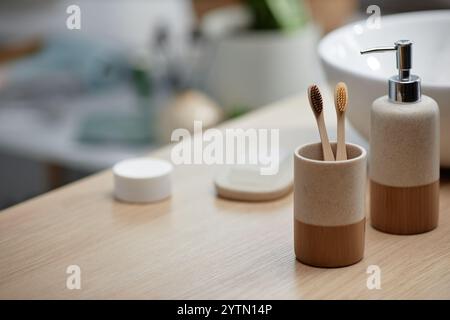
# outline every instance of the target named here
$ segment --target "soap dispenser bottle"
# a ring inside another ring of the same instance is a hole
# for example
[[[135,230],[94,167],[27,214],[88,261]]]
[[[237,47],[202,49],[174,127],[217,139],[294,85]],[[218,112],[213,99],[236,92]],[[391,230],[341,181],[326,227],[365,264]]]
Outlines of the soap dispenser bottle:
[[[410,74],[412,63],[412,42],[408,40],[400,40],[392,47],[380,47],[361,51],[361,54],[388,51],[396,51],[398,75],[389,78],[388,95],[376,99],[373,103],[371,112],[369,172],[370,182],[370,201],[371,223],[373,227],[381,231],[394,234],[417,234],[432,230],[438,226],[439,206],[439,147],[439,109],[436,101],[425,95],[421,95],[420,77]]]

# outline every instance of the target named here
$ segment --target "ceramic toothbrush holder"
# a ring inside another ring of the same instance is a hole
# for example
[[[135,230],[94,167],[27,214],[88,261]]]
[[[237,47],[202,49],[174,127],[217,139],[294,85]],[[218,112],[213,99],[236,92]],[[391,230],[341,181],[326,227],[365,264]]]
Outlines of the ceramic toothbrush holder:
[[[366,151],[360,146],[353,144],[346,144],[348,160],[338,161],[322,161],[322,151],[320,142],[301,146],[295,151],[294,160],[294,239],[295,255],[300,262],[317,267],[341,267],[353,264],[361,260],[364,254],[365,234],[365,199],[367,168]],[[336,152],[336,143],[331,146]]]

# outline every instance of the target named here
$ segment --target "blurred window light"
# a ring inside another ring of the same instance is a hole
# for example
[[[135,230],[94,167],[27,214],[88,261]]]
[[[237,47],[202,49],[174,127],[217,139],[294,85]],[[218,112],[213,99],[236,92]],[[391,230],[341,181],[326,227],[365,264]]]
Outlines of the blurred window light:
[[[367,60],[367,65],[368,65],[370,69],[376,71],[380,69],[381,65],[378,59],[377,58],[372,56],[368,56],[366,62]]]
[[[359,35],[363,34],[364,30],[362,26],[359,24],[355,24],[353,27],[353,31],[358,35]]]

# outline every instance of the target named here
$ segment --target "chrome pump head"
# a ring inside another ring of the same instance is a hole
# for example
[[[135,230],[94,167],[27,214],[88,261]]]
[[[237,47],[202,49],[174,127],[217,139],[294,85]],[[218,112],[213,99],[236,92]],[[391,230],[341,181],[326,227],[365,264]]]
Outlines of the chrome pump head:
[[[389,78],[389,100],[393,102],[416,102],[421,100],[421,81],[418,76],[410,74],[410,71],[412,67],[412,42],[408,40],[400,40],[395,43],[393,47],[378,47],[360,51],[361,54],[390,51],[396,51],[396,57],[398,74]]]

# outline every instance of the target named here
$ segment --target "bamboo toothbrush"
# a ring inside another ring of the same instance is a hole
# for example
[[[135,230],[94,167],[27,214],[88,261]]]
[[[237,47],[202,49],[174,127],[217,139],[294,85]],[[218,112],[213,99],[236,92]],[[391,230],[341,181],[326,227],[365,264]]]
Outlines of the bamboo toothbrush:
[[[335,105],[337,117],[337,144],[336,159],[337,161],[342,160],[347,160],[346,146],[345,139],[345,113],[347,108],[348,100],[348,92],[346,84],[341,82],[336,85],[335,90]]]
[[[334,155],[329,142],[327,133],[324,121],[323,110],[323,103],[322,96],[319,89],[317,85],[313,85],[308,88],[308,92],[309,102],[315,116],[320,136],[322,146],[323,156],[324,161],[335,161]]]

